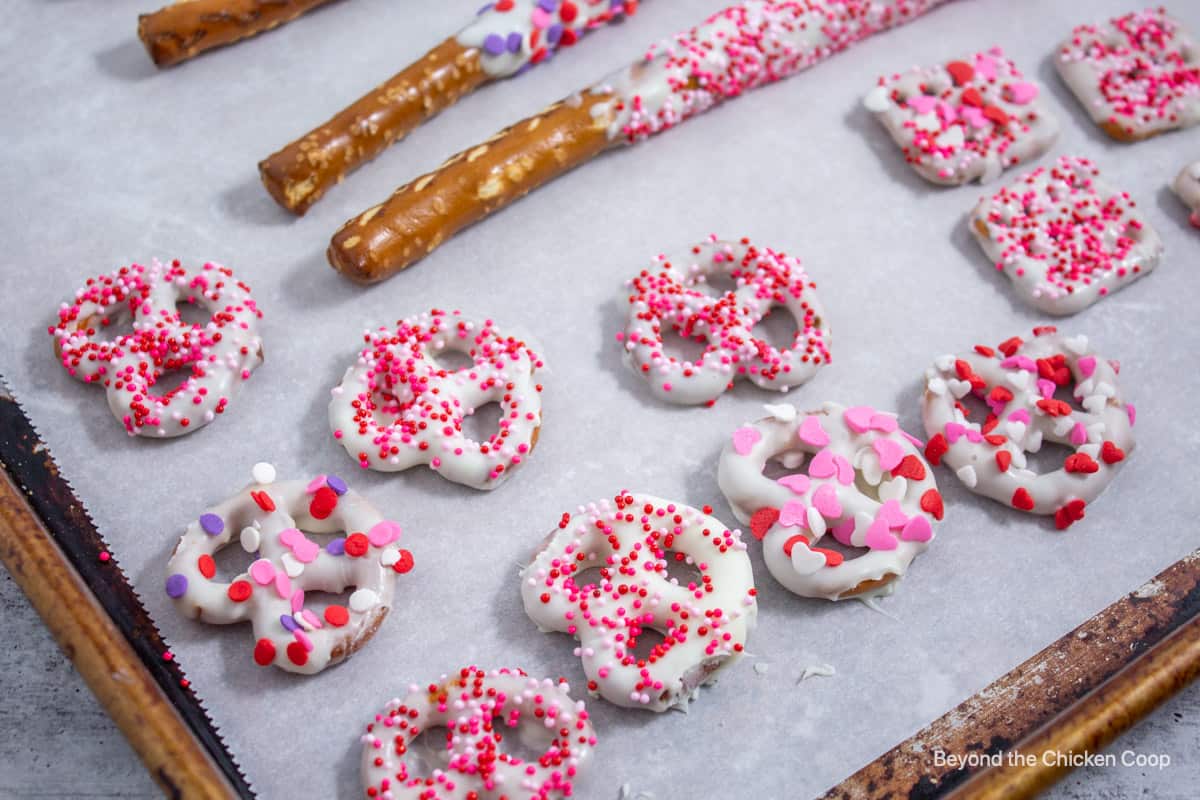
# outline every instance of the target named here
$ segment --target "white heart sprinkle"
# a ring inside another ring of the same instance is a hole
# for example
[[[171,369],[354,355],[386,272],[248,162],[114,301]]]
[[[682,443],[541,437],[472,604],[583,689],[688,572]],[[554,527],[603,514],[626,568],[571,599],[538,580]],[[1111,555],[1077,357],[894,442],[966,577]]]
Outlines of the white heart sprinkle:
[[[949,354],[945,354],[935,359],[934,365],[940,370],[945,372],[951,370],[954,366],[956,359],[954,355]]]
[[[1098,394],[1094,394],[1084,398],[1081,402],[1081,404],[1085,410],[1092,414],[1098,415],[1102,413],[1107,403],[1106,398],[1102,395]]]
[[[977,484],[977,475],[973,466],[969,465],[965,465],[956,471],[956,475],[963,484],[969,488],[974,488]]]
[[[1116,393],[1115,387],[1106,382],[1098,382],[1095,388],[1096,393],[1108,397],[1114,397]]]
[[[793,546],[791,554],[791,564],[799,575],[807,575],[814,574],[825,566],[825,559],[823,555],[816,553],[802,543],[797,542]]]
[[[874,521],[873,516],[866,512],[857,512],[854,517],[855,521],[855,528],[851,535],[851,542],[852,546],[859,547],[865,546],[866,533]]]
[[[257,528],[249,526],[241,531],[239,539],[241,545],[244,550],[249,553],[254,553],[259,549],[261,537]]]
[[[814,506],[807,507],[806,516],[807,526],[818,539],[825,534],[827,530],[827,525],[820,513]]]
[[[949,379],[948,385],[954,397],[960,399],[966,395],[970,391],[971,387],[970,382],[956,379]]]
[[[265,462],[258,462],[252,468],[252,476],[255,482],[261,485],[271,484],[275,481],[276,475],[276,470],[272,464]]]
[[[1040,451],[1043,441],[1043,433],[1039,430],[1034,430],[1029,435],[1024,445],[1027,452],[1034,453]]]
[[[378,594],[370,589],[364,588],[360,588],[351,594],[349,601],[349,606],[353,611],[361,613],[365,612],[378,604],[380,599]]]
[[[942,379],[938,377],[930,379],[927,384],[927,390],[931,393],[939,396],[944,395],[948,388],[946,382]]]
[[[1066,348],[1077,354],[1081,355],[1087,351],[1088,343],[1088,338],[1084,335],[1073,337],[1065,338],[1063,343]]]
[[[900,500],[905,496],[907,489],[907,480],[903,477],[897,477],[879,484],[878,493],[880,500],[886,502],[890,500]]]
[[[1026,424],[1017,420],[1012,420],[1007,423],[1005,427],[1009,438],[1016,442],[1020,442],[1023,438],[1026,432],[1027,428]]]
[[[1031,373],[1023,370],[1006,373],[1006,379],[1008,383],[1018,390],[1023,390],[1028,387],[1031,377]]]
[[[875,486],[879,485],[883,474],[881,466],[877,454],[872,450],[864,455],[860,469],[864,479],[869,485]]]
[[[1067,435],[1075,426],[1075,421],[1069,416],[1060,417],[1055,420],[1053,429],[1056,436],[1063,437]]]
[[[1023,469],[1027,467],[1027,459],[1024,451],[1019,449],[1012,451],[1012,462],[1013,466],[1019,469]]]

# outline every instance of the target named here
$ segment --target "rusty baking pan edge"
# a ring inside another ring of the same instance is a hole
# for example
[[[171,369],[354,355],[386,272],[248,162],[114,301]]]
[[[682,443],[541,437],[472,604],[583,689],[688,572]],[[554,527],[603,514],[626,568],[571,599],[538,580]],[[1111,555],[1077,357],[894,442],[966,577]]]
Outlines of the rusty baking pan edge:
[[[1105,609],[830,790],[822,800],[861,800],[865,798],[1016,798],[1033,796],[1067,773],[1087,753],[1095,753],[1200,674],[1200,553],[1198,549]]]
[[[0,559],[30,600],[59,645],[124,734],[165,793],[173,797],[254,797],[252,789],[164,641],[86,510],[62,475],[43,441],[0,376]]]

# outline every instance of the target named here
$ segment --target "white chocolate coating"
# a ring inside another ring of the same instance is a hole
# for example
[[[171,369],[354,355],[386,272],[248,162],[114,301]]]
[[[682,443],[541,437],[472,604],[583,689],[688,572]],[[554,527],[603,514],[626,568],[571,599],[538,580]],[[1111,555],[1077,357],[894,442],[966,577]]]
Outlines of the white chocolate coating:
[[[593,106],[594,115],[609,121],[609,138],[623,137],[630,144],[672,127],[744,92],[791,76],[873,34],[908,21],[941,4],[944,0],[749,0],[720,10],[696,27],[650,46],[641,61],[612,73],[592,91],[612,95],[612,99]]]
[[[1194,161],[1183,168],[1173,181],[1172,188],[1178,197],[1188,206],[1191,211],[1190,221],[1193,226],[1200,228],[1200,161]]]
[[[1050,315],[1071,315],[1154,270],[1164,250],[1159,234],[1136,208],[1133,198],[1104,182],[1093,164],[1085,158],[1061,157],[1052,167],[1039,167],[988,198],[981,199],[970,215],[970,230],[990,260],[1008,276],[1021,300]]]
[[[459,312],[434,311],[398,322],[396,328],[381,328],[364,336],[368,344],[332,393],[328,414],[333,435],[361,467],[390,472],[425,464],[449,480],[483,490],[497,488],[533,450],[541,423],[541,388],[537,373],[545,367],[540,357],[526,342],[498,331],[491,320],[477,321],[463,317]],[[491,402],[501,407],[499,429],[483,442],[472,441],[461,431],[465,418]],[[448,370],[437,362],[439,353],[454,352],[469,355],[472,365]]]
[[[497,10],[495,2],[484,5],[473,20],[457,34],[456,39],[462,46],[480,49],[480,62],[485,72],[494,78],[504,78],[518,74],[552,56],[559,48],[569,46],[591,30],[634,13],[638,4],[617,0],[512,0],[506,10]]]
[[[1137,11],[1099,23],[1077,26],[1058,48],[1054,60],[1058,73],[1093,120],[1114,138],[1127,141],[1140,140],[1169,130],[1187,127],[1200,122],[1200,42],[1160,7]]]
[[[565,515],[521,575],[523,603],[527,613],[540,630],[567,633],[575,637],[590,691],[617,705],[660,712],[676,706],[685,708],[699,688],[741,657],[748,633],[755,625],[757,609],[751,564],[738,531],[729,531],[718,520],[694,508],[645,495],[620,494],[613,500],[582,506],[575,515]],[[668,574],[668,557],[692,567],[701,574],[685,586]],[[665,637],[647,655],[636,654],[637,640],[649,628]],[[575,578],[593,567],[601,570],[598,582],[575,583]]]
[[[1050,329],[1037,329],[1031,340],[1010,339],[991,355],[973,351],[956,356],[943,355],[927,370],[922,419],[930,438],[925,454],[934,464],[943,459],[969,489],[1006,505],[1041,515],[1054,514],[1060,530],[1083,517],[1084,506],[1092,502],[1109,484],[1135,445],[1133,433],[1134,407],[1123,400],[1114,363],[1099,357],[1089,348],[1086,336],[1070,337]],[[1040,474],[1028,468],[1026,453],[1038,452],[1045,442],[1055,442],[1073,450],[1060,469]],[[967,419],[957,402],[971,393],[991,409],[987,420]],[[1068,389],[1078,408],[1054,396]]]
[[[1030,162],[1045,152],[1058,136],[1058,123],[1036,82],[1028,81],[998,47],[966,58],[930,67],[915,67],[897,75],[882,78],[863,101],[904,152],[907,160],[922,177],[936,184],[959,185],[975,180],[986,182],[994,179],[1010,166]]]
[[[626,360],[659,398],[682,404],[712,403],[738,379],[746,379],[763,388],[785,392],[811,378],[820,367],[829,362],[830,329],[816,288],[798,259],[748,242],[721,242],[714,237],[670,258],[658,256],[652,266],[628,282],[628,322],[618,338],[623,344]],[[786,311],[795,321],[796,332],[791,345],[783,350],[754,335],[754,329],[774,308]],[[664,352],[663,331],[706,343],[703,354],[694,361],[680,360]],[[705,290],[712,278],[721,276],[737,284],[729,290]]]
[[[525,798],[547,800],[572,796],[572,780],[589,762],[596,739],[584,702],[571,699],[566,681],[530,678],[521,670],[500,669],[487,672],[472,666],[426,687],[412,686],[404,699],[392,699],[361,736],[363,791],[380,800],[493,800]],[[444,749],[440,756],[445,765],[429,775],[417,775],[403,759],[408,747],[421,733],[438,728],[446,729]],[[537,761],[524,762],[506,751],[501,737],[519,737],[545,749]]]
[[[181,614],[212,624],[251,623],[256,641],[254,657],[261,666],[272,664],[287,671],[310,675],[346,658],[370,639],[391,607],[396,575],[412,568],[412,555],[396,547],[401,526],[385,519],[363,496],[347,490],[337,477],[318,476],[317,480],[254,484],[213,508],[187,527],[168,563],[166,589]],[[254,564],[228,583],[215,579],[212,555],[235,542],[258,556]],[[309,592],[340,594],[354,587],[347,606],[329,605],[318,615]],[[337,539],[322,547],[302,533],[325,534],[344,532],[350,536]]]
[[[58,325],[51,330],[62,365],[76,379],[105,386],[109,408],[129,434],[166,439],[201,429],[225,411],[235,392],[262,361],[262,341],[257,328],[261,315],[246,285],[235,279],[229,269],[207,262],[200,270],[188,271],[177,263],[163,264],[154,259],[149,267],[135,264],[91,281],[76,292],[73,303],[60,306]],[[177,307],[186,304],[198,305],[212,314],[205,324],[184,322]],[[155,384],[167,374],[185,370],[190,373],[181,385],[163,394],[155,394]],[[132,324],[132,332],[107,340],[98,336],[107,326],[124,322]]]
[[[895,416],[864,406],[849,408],[828,401],[818,410],[803,414],[791,406],[768,408],[772,416],[739,428],[721,451],[717,482],[738,519],[763,541],[764,558],[773,577],[796,595],[834,600],[892,589],[893,582],[904,576],[911,561],[927,549],[944,510],[933,474],[921,454],[918,442],[899,429]],[[853,559],[816,546],[828,534],[845,546],[868,549]],[[778,459],[795,471],[776,480],[762,474],[770,459]]]

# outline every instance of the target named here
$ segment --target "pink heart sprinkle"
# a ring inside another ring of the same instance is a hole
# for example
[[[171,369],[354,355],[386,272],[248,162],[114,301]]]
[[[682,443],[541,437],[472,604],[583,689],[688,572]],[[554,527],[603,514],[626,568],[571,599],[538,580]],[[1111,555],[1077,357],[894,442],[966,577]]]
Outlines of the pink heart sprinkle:
[[[1045,400],[1052,398],[1055,391],[1056,385],[1054,382],[1043,378],[1039,378],[1036,383],[1039,392]]]
[[[948,125],[956,121],[957,115],[953,107],[945,101],[939,100],[937,104],[937,113],[944,125]]]
[[[833,460],[837,471],[837,480],[844,485],[851,485],[854,483],[855,473],[852,465],[846,458],[840,455],[835,455]]]
[[[945,425],[945,437],[950,444],[954,444],[965,434],[966,430],[964,426],[955,422],[950,422]]]
[[[898,500],[893,499],[886,502],[880,507],[876,517],[876,521],[883,520],[889,528],[894,529],[902,528],[907,522],[909,518],[903,511]]]
[[[983,434],[978,430],[973,428],[965,429],[965,435],[969,442],[978,443],[983,440]]]
[[[1015,355],[1002,360],[1000,366],[1005,369],[1009,369],[1016,368],[1032,372],[1036,371],[1036,362],[1026,356],[1020,355]]]
[[[277,571],[274,577],[274,584],[277,594],[282,598],[286,599],[290,598],[291,592],[291,587],[290,580],[286,573],[282,571]]]
[[[855,530],[855,519],[851,516],[829,530],[837,541],[846,546],[852,546],[852,536]]]
[[[864,541],[866,547],[876,550],[893,550],[897,548],[898,544],[895,538],[890,532],[888,526],[881,517],[877,517],[875,521],[868,528]]]
[[[996,62],[991,58],[982,54],[975,57],[975,69],[985,80],[993,80],[996,76]]]
[[[959,108],[959,114],[972,128],[979,129],[985,128],[989,123],[981,110],[973,106],[964,105]]]
[[[293,614],[299,613],[302,608],[303,610],[305,596],[304,591],[300,589],[296,589],[292,594],[290,600],[290,604]]]
[[[893,440],[889,439],[877,439],[871,444],[878,456],[881,468],[886,471],[890,471],[896,467],[904,457],[904,449],[900,444]]]
[[[927,519],[922,515],[918,515],[911,518],[901,531],[901,539],[905,541],[926,542],[931,541],[933,534],[932,527]]]
[[[802,502],[795,500],[790,500],[781,507],[778,524],[784,527],[806,527],[806,507]]]
[[[777,483],[784,486],[797,495],[803,495],[807,493],[810,487],[811,483],[808,477],[799,474],[788,475],[778,479]]]
[[[1081,422],[1077,422],[1070,432],[1070,441],[1073,445],[1078,446],[1086,443],[1088,438],[1087,430]]]
[[[400,538],[401,534],[401,528],[399,524],[389,520],[384,520],[373,526],[367,533],[367,537],[371,544],[377,547],[383,547]]]
[[[909,98],[907,105],[912,108],[919,114],[924,114],[934,109],[937,103],[937,97],[922,94]]]
[[[1011,102],[1020,105],[1024,105],[1029,103],[1037,97],[1039,89],[1036,85],[1029,83],[1022,82],[1008,85],[1006,88],[1006,93]]]
[[[821,485],[813,495],[812,504],[822,516],[828,519],[835,519],[841,517],[843,510],[837,496],[837,491],[833,485],[827,483]]]
[[[898,424],[895,417],[887,414],[877,413],[872,416],[870,420],[870,428],[884,433],[892,433],[898,429]]]
[[[872,417],[875,416],[875,410],[867,406],[859,406],[846,409],[843,416],[846,423],[855,433],[863,433],[870,429],[871,421]]]
[[[834,476],[838,470],[833,454],[829,449],[824,449],[817,453],[810,462],[808,470],[809,477],[817,478],[828,478]]]
[[[1009,414],[1008,419],[1028,425],[1031,420],[1031,416],[1028,410],[1029,409],[1021,408]]]
[[[326,484],[326,476],[322,474],[315,477],[307,486],[305,491],[309,494],[315,494],[317,490],[325,486]]]
[[[1096,360],[1094,356],[1085,356],[1078,359],[1077,364],[1078,368],[1085,378],[1090,378],[1094,373],[1096,366]]]
[[[275,574],[275,569],[271,562],[265,559],[258,559],[249,567],[249,573],[256,583],[264,586],[269,584],[274,580]]]
[[[749,454],[756,443],[762,439],[761,435],[758,430],[752,427],[743,427],[736,430],[733,435],[733,446],[738,455],[745,456]]]
[[[801,441],[813,446],[820,447],[824,447],[828,445],[830,440],[823,428],[818,417],[814,415],[806,416],[800,425],[798,433]]]

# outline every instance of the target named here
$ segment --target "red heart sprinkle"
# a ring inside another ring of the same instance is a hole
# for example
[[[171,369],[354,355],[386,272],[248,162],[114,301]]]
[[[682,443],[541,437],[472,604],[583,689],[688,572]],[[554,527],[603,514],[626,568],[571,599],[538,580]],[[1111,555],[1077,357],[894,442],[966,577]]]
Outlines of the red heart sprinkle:
[[[1008,440],[1002,435],[995,434],[984,436],[984,441],[993,446],[998,447],[1004,444]]]
[[[763,539],[770,528],[778,519],[780,515],[779,509],[772,507],[764,507],[756,511],[752,516],[750,522],[751,533],[759,540]]]
[[[807,538],[800,534],[796,534],[788,538],[785,542],[782,549],[785,555],[790,558],[795,545],[802,542],[807,545]]]
[[[1033,334],[1036,336],[1041,336],[1056,333],[1058,329],[1054,326],[1050,326],[1038,326],[1033,328]]]
[[[1111,441],[1107,440],[1103,442],[1100,453],[1102,460],[1107,464],[1113,464],[1122,461],[1125,457],[1125,452]]]
[[[1023,340],[1019,337],[1011,337],[998,345],[998,349],[1007,357],[1011,357],[1021,346],[1023,344]]]
[[[983,107],[984,103],[983,99],[978,90],[972,87],[965,90],[962,95],[962,99],[965,104],[977,107]]]
[[[966,63],[961,61],[952,61],[946,65],[946,70],[951,76],[955,84],[960,86],[972,80],[974,76],[974,69]]]
[[[1004,110],[997,106],[993,105],[989,105],[984,110],[984,116],[991,120],[998,125],[1006,125],[1009,121],[1009,116]]]
[[[1014,493],[1012,497],[1011,503],[1015,508],[1026,511],[1030,511],[1034,509],[1035,503],[1032,497],[1025,487],[1020,487]]]
[[[1093,459],[1085,453],[1076,453],[1069,456],[1065,459],[1064,466],[1065,470],[1069,473],[1081,473],[1090,474],[1099,471],[1099,464]]]
[[[276,506],[269,494],[263,491],[252,491],[251,496],[255,503],[264,511],[269,513],[276,510]]]
[[[902,477],[914,480],[923,480],[926,476],[926,470],[918,457],[914,455],[910,454],[905,456],[897,466],[893,469],[891,473],[893,477]]]
[[[935,489],[928,489],[922,496],[920,500],[920,506],[923,511],[930,514],[939,521],[943,519],[944,513],[944,505],[943,500],[939,492]]]
[[[254,648],[253,655],[255,662],[261,666],[266,666],[271,664],[275,658],[276,650],[275,646],[271,640],[263,638],[258,640]]]
[[[995,458],[997,465],[1001,472],[1007,472],[1012,462],[1012,454],[1006,450],[998,450],[995,455]]]
[[[939,432],[930,439],[927,444],[925,450],[925,457],[933,466],[938,466],[943,455],[949,450],[949,446],[944,434]]]
[[[811,548],[813,552],[823,555],[825,557],[826,567],[835,567],[841,565],[844,560],[843,555],[839,552],[823,548]]]
[[[969,363],[961,359],[957,359],[955,362],[955,370],[957,375],[960,380],[969,380],[973,373],[973,371]]]
[[[1058,509],[1055,513],[1055,522],[1056,526],[1059,530],[1063,530],[1067,528],[1072,524],[1085,516],[1085,502],[1081,499],[1075,499],[1070,501]]]
[[[338,501],[338,496],[332,489],[327,486],[322,486],[316,491],[310,504],[309,510],[311,515],[314,519],[321,520],[328,518],[336,508]]]

